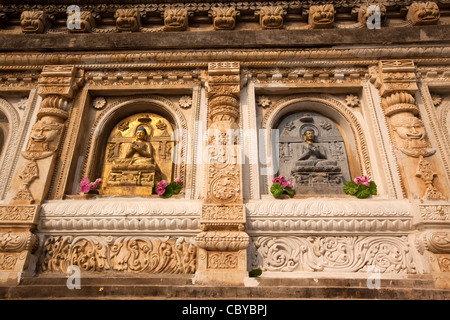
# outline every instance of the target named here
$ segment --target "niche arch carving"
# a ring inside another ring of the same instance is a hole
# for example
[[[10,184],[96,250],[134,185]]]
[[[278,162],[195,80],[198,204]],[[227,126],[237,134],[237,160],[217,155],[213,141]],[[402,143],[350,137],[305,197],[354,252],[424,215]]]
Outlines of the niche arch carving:
[[[0,116],[4,118],[3,124],[0,124],[3,138],[0,156],[0,199],[4,197],[7,185],[8,185],[11,177],[7,175],[10,174],[13,166],[17,162],[18,150],[22,135],[19,128],[20,124],[20,119],[18,113],[10,103],[0,97]]]
[[[311,95],[298,95],[289,96],[278,101],[269,108],[262,120],[262,128],[266,129],[266,154],[271,155],[272,165],[274,162],[274,157],[278,152],[274,152],[273,147],[273,143],[269,143],[272,139],[272,133],[270,129],[276,129],[282,120],[293,114],[304,112],[316,113],[328,118],[336,125],[341,134],[344,139],[345,150],[348,156],[348,164],[351,177],[362,175],[367,175],[371,180],[372,176],[372,172],[370,164],[367,145],[361,125],[355,115],[339,100],[331,96],[323,94]],[[271,172],[273,173],[265,176],[265,188],[269,194],[271,182],[277,172]]]
[[[187,132],[187,126],[186,121],[180,109],[169,100],[161,96],[151,95],[153,96],[129,97],[125,97],[113,103],[103,110],[94,122],[89,134],[89,141],[80,173],[79,181],[84,177],[88,177],[92,180],[101,176],[103,167],[103,161],[108,155],[106,147],[108,143],[109,136],[114,127],[120,126],[127,117],[140,114],[145,115],[153,114],[168,120],[164,124],[171,126],[169,132],[174,133],[173,139],[177,150],[181,150],[181,152],[176,152],[174,156],[172,175],[173,178],[179,177],[183,181],[185,181],[186,161],[186,151],[187,138],[183,133]]]

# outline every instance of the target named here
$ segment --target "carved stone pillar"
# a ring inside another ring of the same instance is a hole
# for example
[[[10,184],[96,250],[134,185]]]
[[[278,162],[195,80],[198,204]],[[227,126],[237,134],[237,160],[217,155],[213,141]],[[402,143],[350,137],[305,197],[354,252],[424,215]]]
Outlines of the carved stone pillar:
[[[382,107],[387,120],[399,164],[407,195],[412,198],[426,200],[447,200],[448,187],[445,178],[438,179],[444,176],[439,160],[436,156],[436,149],[432,148],[425,126],[420,116],[420,111],[414,96],[418,89],[414,60],[382,60],[379,64],[379,71],[377,83],[382,99]]]
[[[21,154],[17,167],[17,171],[12,181],[8,197],[9,205],[0,206],[0,272],[2,276],[0,282],[17,282],[20,278],[22,273],[28,266],[32,254],[36,251],[38,243],[37,238],[33,233],[37,224],[40,205],[45,199],[49,189],[58,153],[64,133],[65,123],[69,116],[68,109],[70,102],[83,78],[83,70],[77,71],[74,66],[45,66],[39,79],[39,94],[42,98],[41,106],[37,114],[37,121],[33,126],[25,150]]]
[[[199,258],[196,279],[197,283],[212,284],[225,284],[236,285],[243,284],[244,278],[248,276],[246,259],[247,255],[246,249],[249,243],[249,236],[244,232],[245,224],[245,208],[243,203],[242,180],[242,161],[240,151],[239,114],[240,70],[239,62],[225,62],[221,63],[210,63],[208,67],[209,76],[208,81],[209,112],[208,141],[208,151],[209,161],[207,171],[207,195],[202,209],[201,226],[202,232],[195,238],[199,249]]]

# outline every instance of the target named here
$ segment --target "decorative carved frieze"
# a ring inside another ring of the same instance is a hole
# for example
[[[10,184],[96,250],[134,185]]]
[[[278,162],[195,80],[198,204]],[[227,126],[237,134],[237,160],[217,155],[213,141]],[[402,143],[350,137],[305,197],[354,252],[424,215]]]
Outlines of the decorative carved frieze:
[[[294,236],[284,237],[272,237],[262,236],[253,238],[252,254],[252,268],[260,268],[264,271],[270,271],[293,272],[297,271],[332,272],[367,272],[370,266],[377,266],[381,273],[409,274],[417,272],[415,267],[407,237],[367,236],[352,237],[348,236],[339,236],[335,237],[323,236],[298,237]]]
[[[19,224],[36,224],[38,215],[39,214],[38,209],[39,207],[35,205],[25,206],[14,206],[2,205],[0,208],[0,225],[10,225],[8,226]]]
[[[44,246],[45,250],[41,267],[44,272],[52,272],[65,273],[70,265],[76,265],[83,271],[105,272],[109,270],[124,273],[158,273],[189,274],[194,273],[196,269],[197,247],[186,238],[161,238],[140,236],[107,237],[95,236],[81,236],[77,237],[67,236],[51,236],[45,242]]]
[[[292,234],[304,233],[308,234],[312,232],[321,233],[338,233],[389,232],[406,233],[412,229],[412,214],[409,204],[396,201],[379,201],[368,203],[346,200],[324,200],[319,202],[307,199],[299,200],[294,200],[287,201],[253,201],[246,204],[247,216],[247,230],[251,235],[282,232]]]
[[[429,222],[433,223],[438,222],[445,222],[449,220],[450,220],[450,205],[436,205],[424,204],[420,204],[419,206],[419,210],[421,218],[424,222]]]

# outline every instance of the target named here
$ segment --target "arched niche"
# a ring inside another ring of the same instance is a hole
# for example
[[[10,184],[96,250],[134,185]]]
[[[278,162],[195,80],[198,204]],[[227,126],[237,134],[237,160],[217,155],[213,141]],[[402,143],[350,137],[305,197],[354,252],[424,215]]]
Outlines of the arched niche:
[[[361,126],[357,119],[349,109],[338,100],[331,96],[318,94],[319,95],[298,95],[290,96],[280,100],[271,106],[262,119],[262,128],[265,129],[266,139],[266,154],[271,155],[273,170],[268,170],[265,176],[265,189],[269,192],[272,180],[279,172],[279,161],[280,154],[279,145],[275,144],[274,134],[278,131],[281,137],[278,127],[290,117],[297,115],[303,116],[309,113],[314,114],[327,120],[339,133],[342,137],[342,143],[345,148],[344,152],[347,156],[348,168],[349,174],[346,176],[344,181],[364,174],[371,178],[372,174],[369,161],[367,147]],[[315,124],[320,126],[320,122]]]
[[[88,145],[81,171],[80,172],[79,180],[85,177],[89,177],[91,181],[102,176],[104,171],[104,167],[112,150],[108,149],[108,145],[111,146],[112,134],[120,132],[119,127],[124,125],[131,119],[135,121],[127,131],[124,138],[124,143],[128,143],[131,138],[131,142],[136,135],[137,123],[137,118],[147,116],[156,118],[152,124],[152,129],[153,149],[156,157],[155,162],[161,164],[159,144],[162,140],[167,141],[173,141],[172,150],[168,150],[164,144],[164,151],[167,158],[168,152],[173,152],[173,158],[166,161],[172,161],[173,166],[170,175],[166,169],[162,170],[162,175],[156,175],[155,178],[168,179],[179,178],[184,181],[185,173],[186,153],[178,150],[186,150],[187,139],[183,136],[187,131],[186,122],[182,113],[171,101],[159,96],[145,96],[145,97],[122,99],[110,105],[99,115],[90,132]],[[141,195],[150,196],[149,191],[142,194],[136,193],[132,190],[123,192],[109,192],[106,194],[129,195]],[[155,142],[155,134],[159,135],[164,134],[164,139],[159,139]],[[165,125],[166,129],[161,130],[156,127],[161,119],[160,128]],[[118,152],[123,155],[126,149]]]
[[[16,162],[19,150],[19,145],[23,135],[23,130],[19,130],[20,122],[19,115],[12,105],[7,101],[0,98],[0,133],[1,139],[0,168],[0,199],[4,197],[6,190],[11,178],[11,173]]]

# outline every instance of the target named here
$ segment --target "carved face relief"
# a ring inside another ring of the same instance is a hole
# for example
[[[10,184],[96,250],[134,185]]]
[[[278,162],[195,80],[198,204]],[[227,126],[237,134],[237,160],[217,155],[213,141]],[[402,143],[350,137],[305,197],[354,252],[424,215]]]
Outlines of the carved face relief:
[[[216,7],[218,8],[214,8],[212,13],[213,19],[213,25],[215,30],[230,30],[235,28],[236,10],[233,8],[226,8]]]
[[[408,11],[407,18],[410,21],[415,25],[420,25],[433,24],[438,22],[440,18],[440,14],[438,5],[434,2],[414,2],[410,7]]]
[[[428,148],[429,144],[427,138],[426,130],[422,121],[416,117],[412,116],[401,116],[392,120],[391,122],[393,129],[397,134],[400,139],[400,151],[409,156],[414,157],[425,156],[429,156],[435,153],[435,149]]]
[[[141,26],[139,13],[137,9],[118,9],[115,14],[116,22],[117,27],[119,31],[139,31],[140,26]]]
[[[95,27],[95,21],[90,11],[81,11],[79,17],[80,21],[80,27],[78,28],[69,28],[68,31],[74,33],[83,33],[90,32],[91,29]],[[68,14],[68,19],[70,19],[72,14]]]
[[[376,4],[372,5],[364,5],[360,7],[358,16],[358,20],[362,25],[366,25],[369,18],[376,14],[380,14],[380,22],[381,24],[385,22],[386,20],[386,12],[387,10],[385,6],[381,4]]]
[[[329,28],[333,27],[334,21],[334,6],[330,4],[326,4],[328,5],[311,6],[309,10],[309,17],[308,21],[310,26],[313,28]]]
[[[260,13],[260,23],[262,28],[265,29],[279,29],[283,28],[283,17],[284,11],[282,7],[280,6],[275,7],[271,6],[269,7],[262,7]]]
[[[58,147],[62,129],[63,129],[63,125],[59,123],[54,122],[41,119],[33,125],[30,135],[30,139],[28,143],[26,151],[21,154],[27,159],[32,159],[36,160],[45,158],[51,155],[56,151]]]
[[[423,140],[426,136],[426,134],[423,122],[419,119],[415,117],[410,117],[405,119],[401,119],[393,124],[395,130],[400,138],[407,140]]]
[[[43,33],[45,26],[45,13],[42,11],[23,11],[20,18],[22,31],[24,33]]]
[[[182,31],[187,29],[188,25],[188,16],[187,11],[188,10],[179,8],[177,9],[166,9],[164,13],[164,21],[165,29],[168,31]]]

